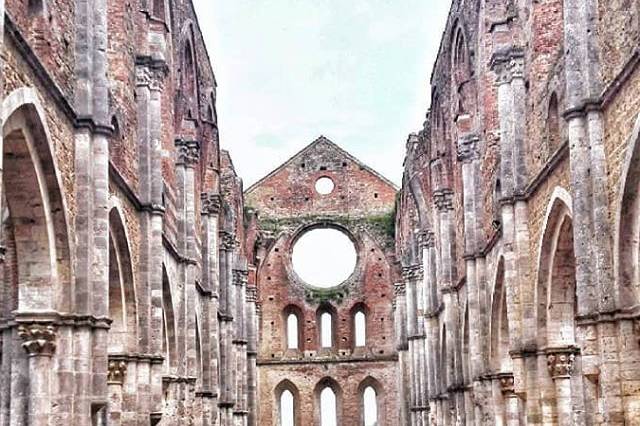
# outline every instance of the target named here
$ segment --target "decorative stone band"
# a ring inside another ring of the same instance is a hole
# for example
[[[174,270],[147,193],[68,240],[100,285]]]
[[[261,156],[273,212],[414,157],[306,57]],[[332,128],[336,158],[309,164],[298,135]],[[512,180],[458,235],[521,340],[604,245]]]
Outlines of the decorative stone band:
[[[219,214],[221,207],[221,198],[220,194],[212,193],[207,193],[203,192],[201,195],[201,213],[204,215],[215,215]]]
[[[491,68],[496,74],[496,85],[508,84],[516,78],[524,78],[524,53],[522,49],[513,47],[506,50],[496,52],[493,56],[490,64]]]
[[[186,141],[181,139],[175,140],[175,145],[177,149],[177,165],[182,165],[186,167],[194,167],[199,160],[200,154],[200,143],[197,141]]]
[[[418,281],[423,279],[424,275],[423,268],[419,263],[415,265],[411,265],[403,268],[402,270],[404,282],[411,281]]]
[[[18,327],[18,336],[23,339],[22,347],[26,350],[29,356],[52,356],[56,348],[56,330],[55,326],[49,323],[32,323],[28,324],[20,324]]]
[[[501,393],[506,396],[515,395],[514,386],[514,377],[512,373],[498,373],[495,378],[499,381]]]
[[[226,231],[222,231],[219,233],[220,241],[221,241],[220,248],[222,250],[228,251],[232,251],[235,249],[236,245],[236,241],[235,236],[232,232]]]
[[[546,350],[547,358],[547,366],[552,379],[569,378],[573,371],[575,360],[576,348],[570,347],[569,348],[549,349]]]
[[[430,248],[434,248],[435,246],[435,234],[431,231],[422,231],[418,236],[418,240],[421,247],[425,249]]]
[[[123,360],[110,360],[108,364],[107,384],[114,385],[123,385],[125,379],[127,368],[127,363]]]
[[[453,210],[453,198],[454,192],[450,189],[440,189],[433,192],[433,200],[436,207],[438,211],[449,211]]]
[[[457,156],[460,161],[464,163],[470,163],[475,160],[480,158],[479,157],[478,147],[479,143],[479,138],[475,135],[471,135],[458,140],[457,151]]]
[[[181,383],[194,385],[197,381],[197,377],[189,376],[180,376],[170,375],[166,375],[162,377],[162,379],[163,383],[167,384],[174,383]]]

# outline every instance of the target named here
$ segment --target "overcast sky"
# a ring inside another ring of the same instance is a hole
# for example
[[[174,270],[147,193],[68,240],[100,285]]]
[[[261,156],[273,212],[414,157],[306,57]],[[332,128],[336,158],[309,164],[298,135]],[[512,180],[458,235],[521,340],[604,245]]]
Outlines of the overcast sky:
[[[230,151],[237,170],[247,188],[319,136],[324,135],[396,183],[401,181],[404,146],[408,134],[421,128],[429,101],[429,78],[450,4],[447,0],[194,0],[218,83],[217,107],[222,147]]]

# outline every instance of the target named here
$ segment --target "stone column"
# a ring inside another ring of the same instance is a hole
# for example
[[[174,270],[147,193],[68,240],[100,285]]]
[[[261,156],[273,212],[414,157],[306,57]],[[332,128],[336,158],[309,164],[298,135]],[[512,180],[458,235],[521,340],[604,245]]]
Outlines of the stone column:
[[[398,352],[399,360],[398,366],[400,377],[398,381],[398,401],[400,401],[399,412],[398,416],[400,420],[400,424],[405,425],[409,424],[410,418],[410,391],[408,387],[408,374],[409,366],[407,362],[407,355],[408,347],[407,334],[406,293],[405,282],[394,284],[394,297],[393,301],[396,347]]]
[[[118,426],[123,425],[123,386],[126,376],[127,368],[127,364],[124,360],[113,358],[109,360],[107,381],[109,400],[109,425]]]
[[[140,215],[141,229],[141,241],[139,269],[140,273],[136,288],[139,338],[139,351],[158,357],[162,354],[162,274],[163,251],[162,240],[164,210],[162,196],[163,187],[162,168],[162,117],[161,112],[164,81],[169,69],[164,61],[154,60],[148,57],[136,57],[136,93],[137,115],[139,195],[143,210]],[[162,408],[162,362],[152,362],[149,366],[150,377],[143,382],[149,382],[149,387],[141,388],[136,394],[143,399],[151,412],[159,413]],[[139,413],[147,417],[150,413]]]
[[[220,391],[219,402],[221,426],[233,426],[233,414],[234,400],[233,395],[234,383],[233,366],[235,360],[232,342],[233,338],[233,305],[232,300],[234,296],[233,287],[233,252],[236,245],[235,235],[231,232],[221,230],[220,235],[220,335]]]
[[[213,193],[201,193],[201,200],[202,210],[201,214],[202,230],[202,285],[209,292],[203,303],[203,335],[201,336],[203,352],[203,379],[202,383],[203,399],[203,426],[216,425],[218,413],[219,386],[218,369],[218,341],[220,337],[218,323],[219,279],[219,261],[218,238],[219,228],[218,224],[221,201],[220,195]]]
[[[549,372],[555,384],[557,413],[559,426],[568,426],[574,424],[572,393],[571,382],[571,375],[574,367],[575,355],[572,350],[562,349],[549,349],[547,352],[547,364]]]
[[[56,329],[52,323],[23,323],[18,326],[18,334],[23,341],[22,345],[28,355],[28,399],[27,424],[34,426],[49,426],[51,413],[50,386],[51,358],[56,350]]]
[[[254,285],[249,285],[246,290],[247,316],[246,320],[247,326],[247,338],[248,342],[247,347],[247,396],[248,426],[258,426],[257,412],[259,407],[258,402],[257,375],[258,377],[257,367],[258,331],[256,305],[258,299],[257,294],[257,287]]]

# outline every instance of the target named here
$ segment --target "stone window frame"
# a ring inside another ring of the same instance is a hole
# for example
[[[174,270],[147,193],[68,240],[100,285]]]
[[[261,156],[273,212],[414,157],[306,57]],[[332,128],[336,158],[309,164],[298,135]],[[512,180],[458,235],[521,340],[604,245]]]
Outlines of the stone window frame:
[[[318,308],[316,312],[317,346],[319,351],[326,352],[333,352],[337,350],[338,344],[337,340],[338,314],[336,308],[329,303],[322,303]],[[323,330],[322,326],[322,314],[329,314],[331,317],[331,347],[324,347],[322,344],[322,334]]]
[[[370,310],[368,306],[363,302],[357,302],[351,309],[349,314],[351,323],[350,326],[351,346],[354,351],[357,347],[358,349],[365,348],[369,345],[370,339],[370,335],[369,331],[370,327],[369,323],[370,315]],[[365,319],[364,340],[364,345],[359,346],[356,344],[357,338],[357,331],[356,316],[358,313],[362,313]]]

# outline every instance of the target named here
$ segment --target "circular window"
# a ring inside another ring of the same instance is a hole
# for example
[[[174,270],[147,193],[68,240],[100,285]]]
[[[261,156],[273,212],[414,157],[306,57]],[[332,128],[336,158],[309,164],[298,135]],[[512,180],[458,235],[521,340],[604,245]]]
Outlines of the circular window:
[[[349,237],[341,231],[331,228],[324,228],[320,229],[313,229],[303,234],[295,243],[292,252],[292,261],[294,270],[300,278],[310,285],[321,288],[329,288],[337,286],[346,280],[353,272],[356,266],[357,258],[355,246]]]
[[[322,195],[327,195],[333,192],[333,191],[335,187],[334,183],[331,178],[327,177],[322,177],[317,180],[315,184],[315,188],[318,193]]]

